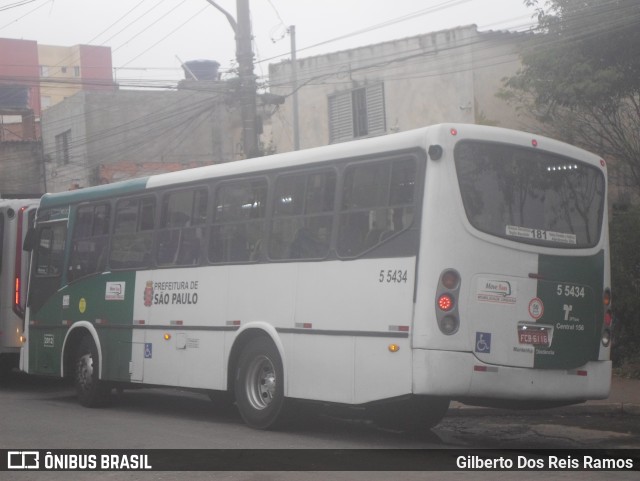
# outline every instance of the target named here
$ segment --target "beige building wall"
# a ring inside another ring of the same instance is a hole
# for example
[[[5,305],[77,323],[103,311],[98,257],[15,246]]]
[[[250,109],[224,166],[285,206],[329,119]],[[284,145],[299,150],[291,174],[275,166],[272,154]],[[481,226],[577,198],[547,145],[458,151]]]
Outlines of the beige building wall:
[[[466,26],[314,57],[299,59],[297,63],[298,81],[300,149],[330,144],[329,97],[363,87],[382,84],[384,93],[384,129],[368,136],[386,134],[443,122],[484,123],[519,129],[521,122],[515,109],[496,95],[502,85],[503,78],[513,74],[519,69],[518,45],[524,35],[503,32],[478,32],[476,26]],[[267,125],[264,132],[278,152],[293,151],[293,126],[291,61],[269,65],[271,93],[286,96],[286,100]]]
[[[38,53],[40,65],[41,88],[42,110],[56,104],[82,90],[80,63],[80,55],[79,46],[68,47],[44,45],[38,44]]]

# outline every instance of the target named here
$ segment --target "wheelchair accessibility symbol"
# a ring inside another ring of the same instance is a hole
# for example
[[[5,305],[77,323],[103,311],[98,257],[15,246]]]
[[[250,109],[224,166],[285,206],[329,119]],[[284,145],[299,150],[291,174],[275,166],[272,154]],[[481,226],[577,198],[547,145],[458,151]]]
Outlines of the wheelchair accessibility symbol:
[[[476,337],[475,352],[482,353],[491,353],[491,333],[476,332]]]
[[[151,359],[152,357],[152,343],[145,343],[144,352],[144,358],[147,359]]]

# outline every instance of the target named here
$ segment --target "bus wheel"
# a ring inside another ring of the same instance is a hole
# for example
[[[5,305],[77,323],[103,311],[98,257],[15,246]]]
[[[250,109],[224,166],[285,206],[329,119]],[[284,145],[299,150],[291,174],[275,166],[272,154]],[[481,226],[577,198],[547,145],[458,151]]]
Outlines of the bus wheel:
[[[86,335],[79,344],[75,359],[75,376],[74,380],[77,396],[80,404],[86,407],[99,407],[106,404],[109,396],[110,390],[103,382],[99,380],[99,365],[97,349],[93,339]]]
[[[260,337],[252,340],[245,346],[238,361],[235,379],[235,397],[240,414],[247,425],[257,429],[269,429],[275,427],[279,419],[284,403],[283,376],[283,370],[281,358],[274,344],[267,338]]]
[[[423,396],[415,396],[406,400],[376,405],[371,407],[371,414],[374,422],[381,428],[405,432],[417,432],[429,430],[438,424],[446,414],[449,406],[449,400],[443,398]]]

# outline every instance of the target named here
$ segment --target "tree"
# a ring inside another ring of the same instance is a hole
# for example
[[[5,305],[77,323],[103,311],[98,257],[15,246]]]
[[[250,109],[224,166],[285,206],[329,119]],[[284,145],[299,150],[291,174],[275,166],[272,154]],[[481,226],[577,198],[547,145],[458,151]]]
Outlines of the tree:
[[[626,174],[640,194],[640,2],[636,0],[523,0],[536,10],[538,27],[525,44],[521,53],[522,67],[516,75],[507,79],[501,95],[519,104],[520,108],[541,122],[547,134],[605,156],[613,168]],[[613,211],[610,227],[612,286],[615,322],[612,357],[616,366],[621,367],[627,375],[640,376],[640,220],[640,207]]]
[[[622,211],[616,211],[611,219],[610,226],[612,289],[615,318],[613,333],[612,356],[615,366],[620,368],[627,376],[640,378],[640,250],[638,246],[640,242],[640,207],[635,207]]]
[[[626,167],[625,171],[632,177],[634,185],[640,190],[640,4],[637,0],[545,0],[525,0],[525,4],[536,9],[539,29],[526,44],[521,55],[523,66],[516,75],[506,80],[502,96],[516,102],[558,138],[583,147]]]

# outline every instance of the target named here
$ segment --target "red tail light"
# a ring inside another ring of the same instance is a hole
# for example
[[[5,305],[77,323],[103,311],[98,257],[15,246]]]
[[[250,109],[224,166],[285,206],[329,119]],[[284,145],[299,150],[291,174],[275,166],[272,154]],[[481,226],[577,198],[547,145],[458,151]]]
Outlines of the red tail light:
[[[605,289],[603,296],[603,303],[605,307],[609,307],[611,303],[611,292],[609,289]]]
[[[605,288],[603,295],[603,303],[605,310],[603,322],[604,322],[603,330],[601,340],[603,346],[608,347],[611,342],[611,330],[613,326],[613,315],[611,307],[612,298],[610,288]]]
[[[435,301],[435,312],[439,328],[442,333],[446,335],[453,335],[458,331],[460,322],[456,299],[458,299],[461,282],[461,278],[458,272],[453,269],[446,269],[441,273],[438,284]]]
[[[27,210],[27,207],[21,207],[18,212],[18,219],[16,239],[15,250],[16,256],[15,254],[14,277],[15,280],[14,285],[14,301],[12,307],[15,314],[24,320],[24,311],[20,301],[22,301],[21,292],[22,282],[21,284],[22,272],[23,231],[24,216]]]
[[[442,294],[438,299],[438,307],[443,311],[447,312],[454,308],[454,301],[452,297],[450,295],[446,294]]]
[[[20,293],[20,278],[16,276],[15,281],[15,290],[14,305],[16,306],[20,306],[21,302]]]

